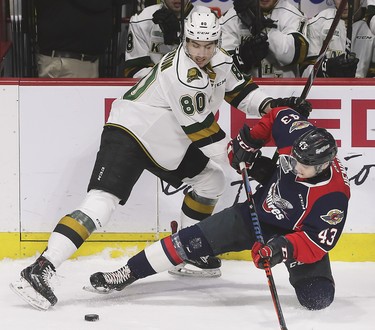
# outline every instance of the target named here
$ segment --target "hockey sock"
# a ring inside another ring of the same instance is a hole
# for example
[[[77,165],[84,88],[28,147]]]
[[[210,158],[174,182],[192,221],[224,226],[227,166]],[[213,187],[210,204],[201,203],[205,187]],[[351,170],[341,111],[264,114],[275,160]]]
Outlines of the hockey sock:
[[[149,246],[143,251],[139,253],[133,257],[128,260],[128,265],[131,270],[137,278],[142,278],[170,269],[175,266],[183,262],[183,261],[177,253],[175,249],[171,240],[171,235]]]
[[[77,248],[69,238],[57,232],[52,232],[48,242],[48,248],[43,252],[43,256],[47,259],[53,264],[56,269],[75,252]]]
[[[56,226],[49,239],[47,249],[43,254],[56,268],[60,266],[62,262],[69,258],[85,241],[91,234],[96,229],[92,219],[82,212],[78,210],[68,215],[63,217]]]
[[[193,191],[186,193],[184,198],[182,207],[180,221],[181,219],[181,227],[184,228],[195,224],[211,215],[217,202],[217,199],[206,198],[199,196]]]

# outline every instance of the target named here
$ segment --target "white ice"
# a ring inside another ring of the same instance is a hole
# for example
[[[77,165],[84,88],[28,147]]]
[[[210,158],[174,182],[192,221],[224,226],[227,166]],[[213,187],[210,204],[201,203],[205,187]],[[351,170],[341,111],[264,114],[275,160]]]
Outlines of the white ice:
[[[97,271],[112,271],[125,264],[126,258],[110,259],[106,253],[89,257],[83,257],[65,262],[58,270],[59,284],[54,288],[59,300],[55,306],[46,312],[34,310],[10,290],[9,283],[19,278],[19,272],[33,262],[36,258],[0,261],[1,286],[0,291],[0,307],[1,313],[0,328],[6,330],[26,329],[31,330],[55,329],[60,330],[140,330],[197,330],[201,329],[230,330],[250,329],[255,330],[280,329],[269,291],[264,271],[256,269],[252,263],[247,261],[231,261],[223,260],[222,277],[207,279],[188,278],[161,273],[136,282],[121,292],[108,295],[93,294],[82,290],[82,286],[87,285],[90,274]],[[330,307],[322,311],[308,311],[301,308],[288,281],[288,273],[282,264],[272,269],[288,330],[375,330],[375,263],[353,263],[333,262],[332,267],[336,283],[336,299]],[[99,314],[100,319],[96,322],[88,322],[84,320],[84,315],[90,313]]]

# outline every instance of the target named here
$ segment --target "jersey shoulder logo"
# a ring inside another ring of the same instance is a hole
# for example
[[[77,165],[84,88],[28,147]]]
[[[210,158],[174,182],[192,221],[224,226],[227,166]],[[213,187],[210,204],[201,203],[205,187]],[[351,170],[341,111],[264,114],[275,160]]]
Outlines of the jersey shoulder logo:
[[[161,71],[163,71],[170,67],[172,67],[173,63],[173,60],[176,54],[176,50],[174,50],[164,56],[164,59],[162,59],[161,67]]]
[[[202,74],[198,68],[194,67],[189,69],[188,68],[187,75],[187,82],[189,83],[193,81],[193,80],[197,80],[201,78],[203,78]]]
[[[313,126],[307,121],[299,121],[301,120],[293,122],[289,129],[289,133],[291,133],[296,130],[300,130],[305,128],[309,126]]]
[[[336,209],[331,209],[333,210],[328,211],[326,215],[321,215],[320,218],[331,225],[336,225],[340,223],[344,218],[344,212],[340,210]]]

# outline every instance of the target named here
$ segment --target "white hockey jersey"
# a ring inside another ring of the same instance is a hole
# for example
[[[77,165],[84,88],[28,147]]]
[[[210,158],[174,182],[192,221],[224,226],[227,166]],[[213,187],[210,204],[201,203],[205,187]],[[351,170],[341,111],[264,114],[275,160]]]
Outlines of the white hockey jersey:
[[[269,48],[269,54],[262,62],[262,77],[276,78],[281,77],[299,77],[298,64],[303,62],[307,54],[308,46],[308,42],[306,38],[306,24],[307,18],[294,6],[286,0],[280,0],[272,11],[264,17],[274,20],[278,28],[267,29]],[[249,30],[240,20],[232,6],[222,18],[222,26],[223,38],[222,47],[229,52],[233,52],[236,47],[239,46],[244,37],[251,35]],[[254,76],[259,76],[258,69],[254,68],[250,73]]]
[[[360,20],[353,23],[352,36],[352,47],[351,51],[354,52],[359,60],[356,73],[356,78],[362,78],[367,76],[369,69],[375,64],[375,36],[373,35],[365,21]],[[326,37],[336,13],[336,8],[328,8],[309,20],[307,30],[310,43],[308,58],[313,58],[318,56],[324,40]],[[338,56],[345,52],[346,38],[346,30],[345,21],[341,19],[328,46],[326,54],[327,58]],[[310,74],[312,68],[312,64],[303,72],[303,76],[306,77]]]
[[[172,170],[176,169],[182,160],[189,145],[193,143],[198,147],[209,157],[219,154],[226,157],[226,150],[228,139],[216,121],[214,116],[224,98],[228,102],[239,109],[253,115],[259,115],[259,110],[268,98],[251,79],[243,76],[235,66],[231,57],[222,50],[218,51],[211,60],[209,68],[201,70],[186,54],[181,44],[177,49],[165,55],[149,74],[142,79],[120,99],[114,101],[107,124],[118,126],[126,130],[136,138],[155,162],[165,169]]]

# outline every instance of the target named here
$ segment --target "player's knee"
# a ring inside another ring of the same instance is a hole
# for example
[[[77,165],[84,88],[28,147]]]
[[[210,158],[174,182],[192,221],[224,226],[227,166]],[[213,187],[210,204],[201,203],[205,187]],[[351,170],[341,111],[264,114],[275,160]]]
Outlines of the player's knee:
[[[116,206],[120,202],[119,198],[109,193],[99,190],[92,189],[88,193],[78,209],[90,218],[94,222],[96,230],[97,229],[104,227],[108,222]]]
[[[195,178],[199,179],[193,187],[194,191],[200,196],[213,199],[220,197],[223,193],[225,188],[226,179],[225,174],[221,166],[212,161],[209,161],[205,169]]]
[[[333,282],[327,278],[321,277],[314,277],[312,278],[302,279],[295,284],[295,291],[298,299],[301,305],[306,308],[310,310],[319,310],[327,308],[334,300],[335,287]]]
[[[185,228],[181,230],[177,233],[172,236],[172,240],[178,254],[183,260],[190,259],[196,259],[200,257],[200,256],[213,255],[212,249],[204,234],[200,228],[196,225]]]

